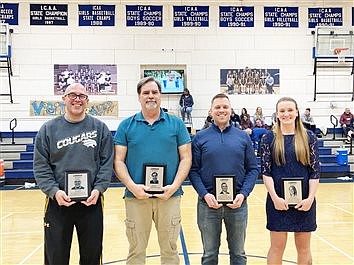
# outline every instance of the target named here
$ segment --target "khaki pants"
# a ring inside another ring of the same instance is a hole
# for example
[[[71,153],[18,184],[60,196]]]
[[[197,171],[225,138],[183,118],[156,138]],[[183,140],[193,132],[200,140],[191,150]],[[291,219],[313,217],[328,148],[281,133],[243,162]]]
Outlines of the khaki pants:
[[[125,222],[126,226],[126,233],[129,243],[129,252],[126,264],[145,264],[146,254],[146,250],[151,230],[152,221],[154,221],[158,237],[159,247],[160,245],[161,264],[171,265],[175,264],[179,264],[179,258],[177,248],[177,242],[181,225],[180,203],[181,197],[177,196],[178,197],[172,197],[166,201],[157,198],[153,198],[141,200],[134,198],[125,198],[126,214],[126,218]]]

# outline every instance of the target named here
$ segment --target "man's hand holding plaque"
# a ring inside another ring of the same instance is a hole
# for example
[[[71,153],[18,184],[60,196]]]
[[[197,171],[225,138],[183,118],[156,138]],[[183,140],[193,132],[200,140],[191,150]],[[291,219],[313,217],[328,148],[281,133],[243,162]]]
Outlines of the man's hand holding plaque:
[[[163,193],[163,189],[161,188],[165,186],[166,178],[166,165],[158,164],[144,164],[144,168],[143,173],[144,171],[145,184],[148,188],[145,192],[152,194]]]
[[[91,190],[90,186],[89,177],[89,172],[84,170],[80,170],[76,171],[69,171],[65,172],[65,190],[66,194],[70,197],[71,200],[76,201],[82,201],[87,199],[90,195]]]

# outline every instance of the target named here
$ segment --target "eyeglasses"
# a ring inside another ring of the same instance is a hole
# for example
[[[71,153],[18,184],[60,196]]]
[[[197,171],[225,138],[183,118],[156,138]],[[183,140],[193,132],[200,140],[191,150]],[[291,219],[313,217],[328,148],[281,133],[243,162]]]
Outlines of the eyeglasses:
[[[81,100],[86,100],[88,97],[88,95],[82,94],[68,93],[70,94],[64,95],[66,96],[71,100],[76,100],[74,99],[79,98]]]

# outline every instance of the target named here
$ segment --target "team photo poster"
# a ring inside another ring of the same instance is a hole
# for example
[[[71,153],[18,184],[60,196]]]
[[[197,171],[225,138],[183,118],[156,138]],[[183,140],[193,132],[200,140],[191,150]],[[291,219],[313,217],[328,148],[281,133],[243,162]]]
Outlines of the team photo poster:
[[[88,64],[54,64],[54,95],[63,95],[67,86],[73,83],[80,83],[86,88],[88,95],[117,95],[117,66],[109,64],[108,65]]]
[[[280,90],[280,82],[279,69],[272,69],[252,68],[246,67],[242,69],[220,69],[220,85],[221,93],[226,93],[229,95],[235,94],[242,95],[256,95],[275,94],[279,94]]]

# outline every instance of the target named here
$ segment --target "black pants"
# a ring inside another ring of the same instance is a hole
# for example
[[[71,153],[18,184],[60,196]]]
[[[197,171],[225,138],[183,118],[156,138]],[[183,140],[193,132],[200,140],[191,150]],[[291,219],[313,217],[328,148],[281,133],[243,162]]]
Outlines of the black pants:
[[[69,264],[70,252],[74,225],[76,227],[79,246],[80,260],[80,264],[85,265],[95,265],[102,264],[102,251],[103,229],[103,200],[101,203],[101,197],[96,204],[88,207],[79,202],[69,207],[63,206],[59,206],[56,201],[49,198],[47,198],[47,204],[44,220],[44,229],[45,243],[44,247],[45,257],[45,264],[52,265],[62,265]]]

